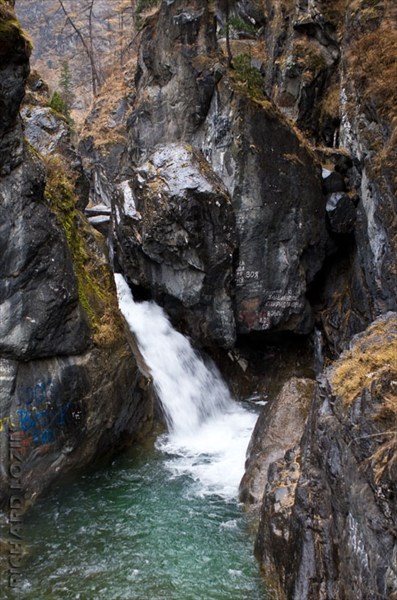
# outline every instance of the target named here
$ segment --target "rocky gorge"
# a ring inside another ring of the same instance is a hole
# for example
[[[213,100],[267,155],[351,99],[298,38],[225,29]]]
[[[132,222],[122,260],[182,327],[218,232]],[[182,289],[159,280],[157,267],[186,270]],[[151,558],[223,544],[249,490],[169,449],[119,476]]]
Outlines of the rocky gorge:
[[[67,119],[48,106],[49,93],[39,74],[29,72],[30,41],[17,22],[10,2],[0,2],[1,134],[1,337],[1,463],[0,498],[4,506],[10,498],[9,430],[17,431],[26,508],[56,479],[78,472],[150,431],[156,407],[151,379],[118,311],[111,269],[122,272],[138,299],[153,299],[165,309],[174,325],[217,362],[238,398],[256,393],[267,402],[253,432],[239,494],[256,523],[255,553],[266,582],[278,599],[313,600],[397,598],[397,395],[396,146],[397,13],[391,0],[326,1],[252,0],[219,2],[166,0],[148,5],[130,31],[138,52],[103,84],[79,133],[78,147],[72,147]]]

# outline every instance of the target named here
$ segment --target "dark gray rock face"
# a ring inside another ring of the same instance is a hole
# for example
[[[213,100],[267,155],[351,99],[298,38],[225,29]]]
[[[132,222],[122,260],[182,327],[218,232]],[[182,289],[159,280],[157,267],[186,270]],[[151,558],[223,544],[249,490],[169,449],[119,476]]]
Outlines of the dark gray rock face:
[[[89,331],[88,324],[79,304],[77,284],[66,243],[44,200],[44,176],[40,162],[27,149],[23,142],[21,126],[17,116],[28,72],[28,56],[27,43],[18,25],[10,25],[12,35],[7,41],[8,57],[0,55],[3,85],[0,100],[2,108],[1,131],[5,134],[0,141],[0,171],[2,175],[0,182],[0,251],[2,258],[0,268],[0,354],[11,359],[33,359],[56,354],[78,353],[87,348],[89,341]],[[5,19],[3,26],[8,25]]]
[[[25,151],[23,162],[0,181],[0,223],[0,250],[2,257],[0,269],[0,352],[3,357],[28,360],[59,354],[73,354],[81,352],[87,348],[89,341],[89,328],[87,319],[79,304],[77,282],[64,236],[44,200],[44,178],[40,163]]]
[[[170,144],[160,148],[138,167],[134,179],[123,183],[119,202],[114,206],[115,233],[114,242],[118,262],[134,284],[151,289],[154,296],[183,322],[188,312],[188,332],[204,344],[213,343],[231,347],[235,338],[235,327],[231,293],[233,254],[235,247],[235,225],[230,199],[220,179],[215,176],[202,156],[188,146]]]
[[[396,284],[395,258],[397,250],[395,241],[396,185],[395,173],[396,154],[395,133],[396,101],[391,90],[395,88],[394,56],[396,51],[395,40],[396,15],[391,3],[376,3],[368,10],[362,6],[357,12],[339,3],[331,3],[326,0],[293,3],[266,2],[266,23],[262,34],[266,49],[266,91],[282,112],[294,120],[315,142],[350,154],[354,163],[348,174],[332,172],[324,182],[325,193],[345,193],[344,184],[357,193],[356,219],[353,214],[353,208],[345,197],[329,213],[331,231],[338,234],[353,234],[356,245],[349,258],[349,273],[345,280],[339,279],[337,309],[334,294],[328,295],[329,288],[334,288],[335,269],[325,284],[325,305],[319,317],[323,324],[329,346],[340,351],[346,346],[352,333],[359,331],[379,315],[389,310],[396,310]],[[373,55],[381,57],[374,69]]]
[[[268,0],[264,3],[267,18],[263,34],[268,59],[265,64],[266,74],[266,91],[286,116],[295,120],[301,128],[326,145],[333,145],[335,134],[339,125],[338,115],[321,106],[324,96],[330,97],[334,92],[336,72],[340,56],[340,50],[335,25],[328,15],[332,10],[327,1],[285,3]]]
[[[134,109],[127,122],[129,132],[130,152],[134,162],[148,155],[156,145],[189,140],[190,136],[204,120],[219,76],[216,71],[215,66],[220,55],[216,43],[214,14],[210,12],[208,3],[201,0],[193,0],[186,8],[186,3],[181,0],[170,3],[162,1],[159,13],[147,25],[143,33],[136,76],[137,98]]]
[[[0,418],[1,430],[0,443],[2,460],[0,466],[0,505],[5,506],[13,481],[9,473],[10,455],[10,431],[12,431],[12,444],[19,456],[20,473],[18,477],[25,499],[23,509],[27,509],[48,486],[61,476],[79,474],[90,463],[99,457],[113,454],[115,449],[132,443],[150,428],[153,410],[146,388],[147,380],[139,373],[127,345],[120,344],[107,350],[92,349],[79,356],[62,357],[22,362],[1,358],[0,365],[2,384],[0,391]]]
[[[225,78],[219,83],[205,124],[198,133],[196,139],[214,170],[225,182],[231,195],[239,237],[239,258],[235,274],[235,290],[236,320],[239,333],[274,330],[307,333],[313,326],[310,306],[306,299],[307,286],[321,267],[325,254],[326,235],[325,224],[325,207],[321,187],[320,171],[314,159],[276,110],[266,101],[261,103],[238,91]]]
[[[355,339],[350,351],[343,355],[327,373],[317,392],[300,447],[294,447],[270,467],[256,546],[256,552],[265,574],[277,578],[288,599],[305,600],[352,598],[371,600],[377,597],[394,598],[397,591],[396,564],[397,544],[394,533],[397,521],[396,500],[396,391],[395,387],[396,365],[388,357],[396,356],[397,340],[397,314],[390,313],[374,323],[366,332]],[[287,482],[290,489],[280,498],[281,490]],[[291,475],[297,473],[295,483],[291,485]]]

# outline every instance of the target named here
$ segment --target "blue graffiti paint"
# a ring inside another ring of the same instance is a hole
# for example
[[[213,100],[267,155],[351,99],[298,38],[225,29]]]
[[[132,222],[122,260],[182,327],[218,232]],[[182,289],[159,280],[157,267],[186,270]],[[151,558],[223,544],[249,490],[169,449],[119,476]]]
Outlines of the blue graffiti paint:
[[[30,409],[22,409],[18,411],[22,431],[32,436],[33,443],[51,444],[55,442],[56,438],[56,428],[63,428],[66,424],[65,417],[72,403],[68,402],[68,404],[61,406],[55,404],[54,408],[49,405],[49,408],[44,410],[36,410],[34,406]]]
[[[27,410],[19,410],[18,413],[19,413],[21,426],[23,432],[26,432],[34,428],[35,428],[36,424],[33,415]]]
[[[38,404],[45,402],[46,398],[46,384],[44,383],[39,383],[34,386],[34,392],[33,394],[35,403]]]
[[[19,391],[18,398],[21,409],[18,411],[21,429],[25,434],[35,444],[51,444],[56,442],[57,438],[68,425],[69,422],[75,424],[82,420],[82,412],[80,407],[73,401],[63,404],[58,381],[48,377],[39,380],[29,386],[24,387],[22,391]]]
[[[51,376],[47,380],[43,380],[38,382],[33,386],[26,386],[24,389],[24,393],[20,395],[19,399],[21,403],[29,405],[33,404],[38,405],[45,403],[48,398],[51,386],[53,382]]]

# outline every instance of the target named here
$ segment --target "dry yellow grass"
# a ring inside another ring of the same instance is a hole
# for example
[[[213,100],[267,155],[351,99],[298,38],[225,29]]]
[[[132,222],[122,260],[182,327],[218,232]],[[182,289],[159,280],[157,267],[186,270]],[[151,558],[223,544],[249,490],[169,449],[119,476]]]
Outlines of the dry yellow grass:
[[[384,322],[377,322],[370,326],[365,335],[356,341],[351,349],[343,355],[337,362],[332,377],[332,384],[334,393],[341,398],[347,407],[364,388],[368,388],[383,372],[392,372],[397,377],[397,317],[387,322],[387,329]],[[397,414],[397,398],[395,409]]]
[[[379,115],[390,124],[395,123],[397,115],[397,28],[386,23],[377,29],[361,36],[353,45],[349,54],[349,74],[355,83],[357,90],[362,96],[364,100],[371,103],[376,109]]]
[[[391,478],[397,465],[397,317],[384,322],[378,322],[372,325],[362,337],[356,341],[351,350],[343,355],[337,362],[332,379],[333,392],[341,398],[346,409],[365,388],[371,388],[371,396],[374,400],[373,410],[369,417],[377,426],[374,433],[366,437],[371,438],[376,448],[368,459],[376,484],[380,481],[385,473]]]
[[[381,406],[374,416],[375,421],[382,421],[387,424],[388,428],[377,436],[381,441],[380,445],[376,451],[371,455],[370,459],[374,473],[375,480],[378,484],[386,470],[390,472],[397,464],[397,383],[387,396],[384,396],[383,402]]]
[[[85,138],[89,136],[93,136],[96,147],[119,143],[125,143],[126,139],[126,133],[124,121],[114,126],[111,116],[118,109],[120,102],[130,90],[126,78],[127,66],[129,71],[133,73],[136,67],[136,56],[134,56],[123,69],[119,68],[114,68],[112,73],[108,76],[95,100],[94,105],[96,112],[91,115],[91,118],[85,121],[79,133],[81,138]]]

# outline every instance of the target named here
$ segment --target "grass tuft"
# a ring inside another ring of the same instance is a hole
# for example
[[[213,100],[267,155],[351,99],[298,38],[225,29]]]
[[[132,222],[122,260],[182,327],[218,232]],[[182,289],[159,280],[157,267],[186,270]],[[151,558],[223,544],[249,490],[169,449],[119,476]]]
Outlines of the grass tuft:
[[[379,483],[383,475],[387,473],[392,476],[391,471],[397,467],[397,316],[383,320],[380,320],[371,325],[366,332],[355,341],[353,347],[337,361],[331,380],[334,393],[341,398],[345,408],[349,407],[353,402],[366,388],[371,390],[371,397],[373,401],[373,408],[370,412],[369,417],[377,427],[378,431],[370,436],[377,445],[368,460],[372,467],[375,483]]]
[[[365,334],[356,340],[350,350],[343,354],[336,364],[332,377],[333,390],[337,396],[341,397],[345,406],[349,406],[353,401],[364,389],[369,387],[384,372],[393,372],[397,376],[397,317],[385,322],[381,321],[376,322],[369,327]]]

